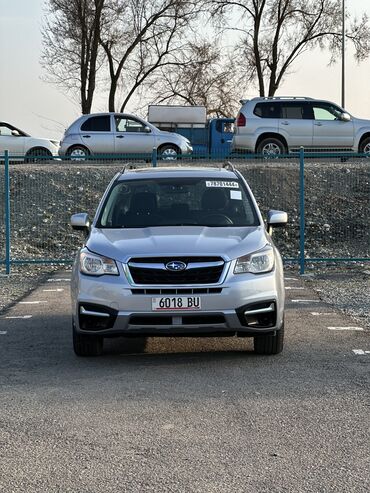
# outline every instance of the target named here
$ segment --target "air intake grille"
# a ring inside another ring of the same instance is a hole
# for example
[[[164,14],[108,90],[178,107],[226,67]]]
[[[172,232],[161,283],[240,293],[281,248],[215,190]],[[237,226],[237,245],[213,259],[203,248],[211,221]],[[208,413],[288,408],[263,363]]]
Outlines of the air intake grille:
[[[140,258],[131,258],[128,264],[133,281],[137,284],[146,285],[155,285],[214,284],[219,282],[224,266],[224,260],[220,257],[192,257],[162,257]],[[179,271],[166,270],[166,264],[173,261],[180,261],[186,264],[186,269]]]

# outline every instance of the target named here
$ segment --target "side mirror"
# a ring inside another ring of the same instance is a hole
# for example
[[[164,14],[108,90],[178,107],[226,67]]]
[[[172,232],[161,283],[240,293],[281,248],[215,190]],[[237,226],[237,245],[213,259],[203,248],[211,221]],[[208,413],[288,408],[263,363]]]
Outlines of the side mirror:
[[[269,235],[270,233],[271,236],[273,227],[285,227],[287,223],[288,219],[287,213],[283,211],[273,210],[269,210],[267,214],[267,228]]]
[[[351,120],[351,116],[347,113],[345,112],[340,114],[340,120],[345,122],[349,122]]]
[[[12,137],[13,136],[19,137],[20,136],[20,132],[19,134],[18,130],[12,130],[11,133]]]
[[[91,226],[89,217],[87,213],[76,213],[78,214],[73,214],[71,217],[71,225],[74,230],[83,231],[87,233],[90,231],[90,226]]]
[[[151,128],[147,126],[145,126],[144,131],[146,133],[151,133]]]

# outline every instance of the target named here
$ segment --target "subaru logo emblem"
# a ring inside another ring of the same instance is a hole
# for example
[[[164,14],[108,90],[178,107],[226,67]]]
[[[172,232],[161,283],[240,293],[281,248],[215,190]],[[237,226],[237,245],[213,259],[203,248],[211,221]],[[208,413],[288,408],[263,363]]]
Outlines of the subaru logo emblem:
[[[181,271],[185,270],[187,266],[186,265],[184,262],[180,261],[170,261],[172,262],[168,262],[165,266],[167,270],[172,271]]]

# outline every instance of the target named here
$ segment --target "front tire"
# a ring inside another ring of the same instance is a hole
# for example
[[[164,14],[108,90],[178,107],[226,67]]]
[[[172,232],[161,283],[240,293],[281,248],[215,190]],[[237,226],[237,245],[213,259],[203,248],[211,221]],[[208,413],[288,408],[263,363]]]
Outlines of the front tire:
[[[367,157],[370,157],[370,137],[366,137],[361,143],[359,147],[359,152],[367,155]]]
[[[85,147],[83,146],[77,145],[68,149],[67,154],[68,157],[72,160],[77,161],[81,161],[86,160],[86,159],[90,154],[89,150]]]
[[[52,158],[52,154],[48,149],[44,148],[35,148],[28,151],[25,158],[25,163],[37,163],[44,162],[49,159]]]
[[[282,324],[281,328],[276,331],[274,335],[260,335],[254,337],[254,351],[256,354],[267,355],[274,355],[279,353],[283,350],[284,340],[284,324]]]
[[[256,150],[257,154],[261,154],[265,158],[276,158],[286,153],[285,147],[282,141],[277,138],[269,137],[262,140],[258,145]]]
[[[159,159],[170,161],[174,161],[177,160],[181,153],[181,152],[177,146],[168,144],[163,146],[158,149],[158,155]]]
[[[73,325],[73,347],[74,351],[77,356],[88,357],[92,357],[101,356],[103,349],[103,337],[99,336],[93,336],[89,335],[81,334],[77,332]]]

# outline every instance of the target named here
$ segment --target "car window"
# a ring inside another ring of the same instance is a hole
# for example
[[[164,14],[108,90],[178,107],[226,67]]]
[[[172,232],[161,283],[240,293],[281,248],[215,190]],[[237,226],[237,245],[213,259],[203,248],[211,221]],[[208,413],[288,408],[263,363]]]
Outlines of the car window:
[[[0,125],[0,135],[3,136],[11,136],[12,134],[12,128],[11,130],[8,126],[2,125]]]
[[[332,105],[328,104],[314,104],[313,107],[314,114],[314,118],[317,120],[337,120],[339,116],[342,112],[340,109]]]
[[[275,102],[269,103],[271,102],[268,102],[264,103],[257,103],[254,109],[254,114],[257,116],[264,118],[279,118],[280,116],[280,104]]]
[[[130,180],[116,183],[109,192],[98,221],[98,227],[109,228],[139,228],[153,226],[180,226],[184,225],[205,226],[254,226],[259,224],[257,213],[250,197],[242,182],[238,180],[225,180],[214,178],[159,178],[148,180]]]
[[[109,132],[110,130],[110,118],[109,114],[104,116],[95,116],[88,119],[82,124],[81,129],[82,131],[86,131]]]
[[[226,122],[221,120],[217,120],[216,123],[215,128],[216,126],[216,131],[220,133],[232,133],[234,130],[234,123],[232,122]]]
[[[311,119],[313,118],[311,109],[308,105],[304,103],[294,102],[283,102],[281,110],[281,118],[290,119]]]
[[[145,132],[145,128],[146,126],[141,122],[135,119],[124,117],[115,117],[116,127],[116,131],[119,132],[129,132],[140,133]]]

